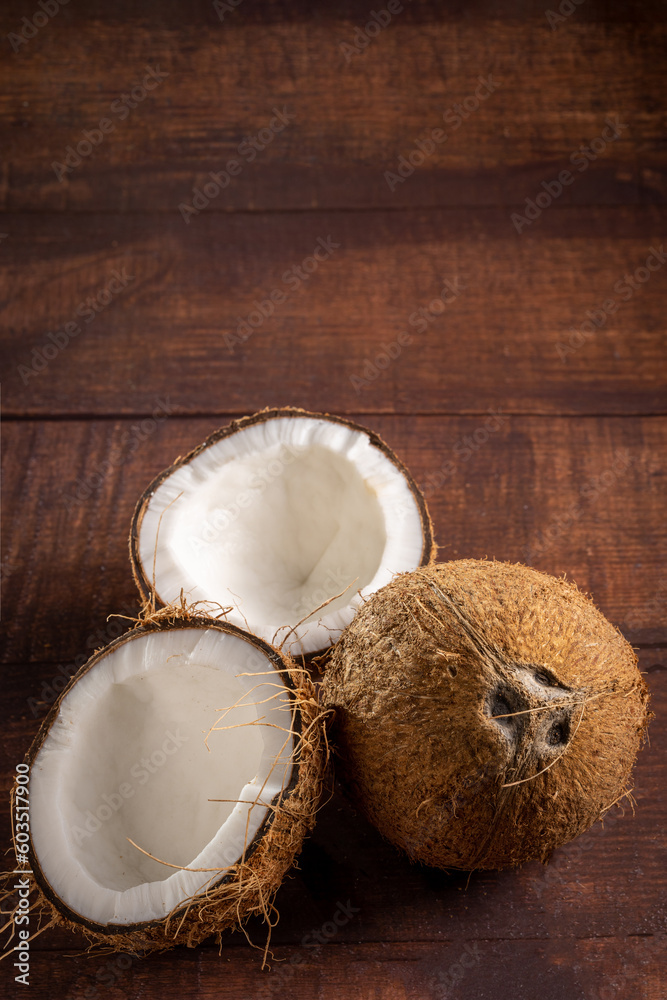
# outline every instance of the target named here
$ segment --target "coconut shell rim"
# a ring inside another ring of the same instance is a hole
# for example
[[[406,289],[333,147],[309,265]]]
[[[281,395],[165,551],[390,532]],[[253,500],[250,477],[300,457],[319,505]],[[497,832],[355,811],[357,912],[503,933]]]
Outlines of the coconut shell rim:
[[[24,758],[31,774],[34,762],[58,715],[63,700],[76,683],[108,654],[127,642],[148,634],[179,628],[211,628],[244,639],[257,647],[275,664],[281,664],[280,671],[292,701],[298,724],[297,732],[303,732],[303,719],[297,692],[298,688],[293,673],[302,671],[296,662],[261,638],[232,623],[198,616],[194,618],[176,617],[163,623],[141,623],[95,652],[72,676],[49,710]],[[170,919],[176,919],[188,909],[200,894],[189,897],[177,908],[162,916],[130,924],[98,923],[88,919],[67,905],[51,886],[39,863],[33,843],[31,828],[28,855],[33,877],[45,898],[70,923],[101,936],[109,936],[145,931],[156,928]],[[276,820],[276,809],[269,808],[266,816],[253,839],[246,847],[243,857],[246,863],[252,857]],[[289,783],[273,798],[270,805],[289,801],[299,785],[301,774],[301,760],[295,760]],[[234,881],[237,873],[233,870],[207,885],[207,892]],[[228,867],[234,869],[239,859]]]
[[[207,448],[228,437],[246,428],[269,420],[286,417],[319,419],[342,425],[366,435],[372,445],[380,450],[402,474],[417,504],[422,532],[422,549],[418,568],[430,564],[435,560],[437,553],[433,523],[422,491],[408,469],[384,440],[374,431],[345,417],[287,406],[281,407],[265,408],[253,414],[236,419],[211,433],[206,439],[184,456],[180,456],[153,479],[140,496],[133,511],[129,539],[129,553],[133,577],[143,601],[155,600],[157,606],[162,607],[168,606],[150,582],[139,553],[139,537],[144,516],[151,498],[164,481],[178,469],[188,464]],[[307,662],[325,653],[334,644],[330,644],[302,655]]]

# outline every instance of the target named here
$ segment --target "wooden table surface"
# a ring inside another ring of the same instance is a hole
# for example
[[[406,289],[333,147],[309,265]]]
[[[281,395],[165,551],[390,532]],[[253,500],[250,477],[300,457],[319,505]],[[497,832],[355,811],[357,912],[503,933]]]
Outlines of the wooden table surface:
[[[81,956],[81,938],[49,931],[33,942],[30,997],[232,998],[590,1000],[666,998],[665,789],[667,651],[665,290],[667,286],[666,5],[602,0],[451,2],[330,2],[21,0],[2,9],[0,280],[3,374],[3,795],[53,697],[53,685],[120,627],[108,615],[138,608],[126,547],[134,501],[156,473],[232,417],[285,404],[349,415],[379,432],[409,467],[427,495],[443,559],[484,556],[523,562],[578,582],[637,649],[657,715],[635,771],[636,815],[626,807],[554,854],[551,864],[495,873],[447,874],[412,865],[378,836],[337,790],[280,894],[271,973],[241,933],[224,935],[222,953],[211,943],[143,960]],[[8,997],[24,995],[6,961],[0,969]],[[253,919],[247,933],[261,946],[263,926]]]

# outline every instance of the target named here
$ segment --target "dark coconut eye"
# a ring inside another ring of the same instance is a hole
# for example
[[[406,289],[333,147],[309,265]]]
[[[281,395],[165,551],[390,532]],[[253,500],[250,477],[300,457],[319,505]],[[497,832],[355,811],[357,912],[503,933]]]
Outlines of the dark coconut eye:
[[[521,716],[517,717],[515,713],[523,706],[517,703],[517,699],[513,692],[502,688],[491,693],[486,705],[487,714],[503,732],[506,737],[513,741],[517,739],[520,726]]]
[[[491,717],[502,717],[510,714],[510,708],[506,701],[498,697],[493,702],[491,708]]]
[[[550,746],[555,747],[567,743],[569,736],[569,725],[567,720],[561,720],[553,723],[547,732],[546,743]]]

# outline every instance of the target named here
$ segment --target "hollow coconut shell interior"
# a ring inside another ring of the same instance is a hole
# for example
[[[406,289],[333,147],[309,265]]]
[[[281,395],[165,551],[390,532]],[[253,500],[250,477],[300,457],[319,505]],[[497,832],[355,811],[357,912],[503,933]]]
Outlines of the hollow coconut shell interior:
[[[366,597],[389,581],[393,575],[425,565],[436,558],[432,524],[423,495],[404,464],[375,432],[341,417],[288,407],[264,410],[224,426],[154,479],[137,503],[130,532],[130,555],[134,576],[143,598],[161,606],[178,603],[182,590],[188,603],[208,601],[230,608],[228,620],[286,649],[293,656],[314,657],[328,648],[350,622]]]
[[[345,780],[362,810],[383,835],[415,860],[443,868],[496,869],[534,859],[546,861],[554,849],[582,833],[630,792],[631,771],[649,721],[648,692],[630,644],[575,585],[523,566],[491,561],[463,560],[426,567],[399,576],[369,599],[330,653],[321,692],[323,706],[335,710],[333,739]]]
[[[262,913],[270,927],[274,920],[272,900],[314,823],[326,771],[327,747],[323,720],[309,675],[287,655],[231,624],[174,608],[162,610],[94,655],[72,679],[46,717],[25,759],[30,775],[32,824],[28,858],[38,888],[34,906],[50,924],[83,932],[91,944],[140,955],[182,944],[194,946],[209,936],[243,924],[252,915]],[[242,792],[218,798],[230,768],[238,767]],[[261,726],[268,732],[277,729],[279,771],[270,761]],[[216,822],[197,838],[196,825],[217,808],[226,834],[218,834]],[[230,677],[216,689],[225,658],[233,660]],[[237,705],[225,705],[224,698],[241,684]]]

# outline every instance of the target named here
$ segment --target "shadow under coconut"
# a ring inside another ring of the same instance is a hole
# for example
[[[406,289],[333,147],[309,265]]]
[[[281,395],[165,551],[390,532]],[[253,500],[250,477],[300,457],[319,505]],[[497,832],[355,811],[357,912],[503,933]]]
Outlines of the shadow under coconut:
[[[529,922],[526,914],[528,888],[545,869],[539,862],[528,862],[518,868],[469,872],[454,869],[442,870],[409,860],[405,854],[386,841],[354,805],[338,781],[333,798],[321,809],[315,829],[305,845],[298,864],[281,888],[275,901],[282,918],[272,937],[272,942],[296,944],[317,922],[329,919],[338,902],[350,900],[361,910],[352,923],[341,930],[339,941],[381,941],[459,939],[483,939],[489,936],[489,925],[502,928],[501,937],[523,937],[530,922],[531,934],[549,935],[549,918],[533,900]],[[257,933],[261,933],[261,921],[256,921]]]
[[[471,919],[469,903],[480,896],[480,885],[486,898],[490,885],[498,896],[496,909],[503,910],[510,895],[519,906],[521,898],[517,885],[511,890],[513,872],[481,872],[443,871],[410,861],[408,857],[384,839],[357,809],[337,781],[333,797],[321,808],[315,829],[304,845],[296,867],[291,870],[274,900],[281,919],[272,932],[271,945],[298,945],[303,941],[310,942],[322,926],[329,924],[338,913],[335,939],[338,943],[381,940],[392,941],[441,937],[458,924],[456,936],[481,934],[487,922],[482,911],[488,904],[488,897],[471,908],[477,915]],[[245,925],[251,940],[258,943],[265,941],[266,930],[261,918],[253,918]],[[244,934],[238,931],[222,940],[234,941]],[[342,919],[341,908],[351,909],[348,921]]]
[[[273,902],[280,918],[271,935],[271,946],[298,945],[310,946],[321,937],[323,945],[334,939],[339,942],[360,939],[360,920],[364,919],[368,897],[366,884],[376,876],[372,849],[364,851],[361,841],[368,838],[391,854],[395,853],[389,845],[384,844],[376,831],[356,814],[348,801],[337,788],[333,797],[320,808],[315,829],[305,842],[296,864],[288,873]],[[253,917],[245,924],[245,930],[253,943],[263,945],[266,939],[266,925],[261,917]],[[223,936],[223,942],[236,943],[245,936],[242,930]],[[328,933],[321,933],[324,926]]]

